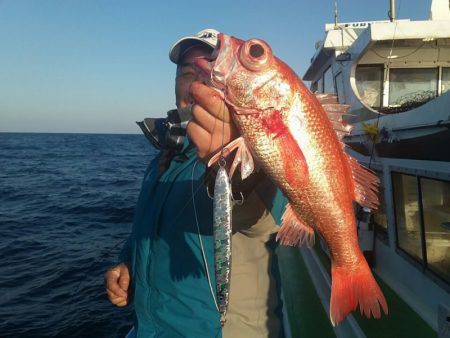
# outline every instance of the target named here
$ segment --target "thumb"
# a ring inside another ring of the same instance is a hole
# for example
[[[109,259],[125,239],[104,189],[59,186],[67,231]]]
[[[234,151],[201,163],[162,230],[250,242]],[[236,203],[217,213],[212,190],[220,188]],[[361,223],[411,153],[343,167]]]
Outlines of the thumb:
[[[127,291],[130,283],[130,276],[128,268],[127,269],[126,267],[121,269],[121,273],[118,281],[119,285],[122,290]]]

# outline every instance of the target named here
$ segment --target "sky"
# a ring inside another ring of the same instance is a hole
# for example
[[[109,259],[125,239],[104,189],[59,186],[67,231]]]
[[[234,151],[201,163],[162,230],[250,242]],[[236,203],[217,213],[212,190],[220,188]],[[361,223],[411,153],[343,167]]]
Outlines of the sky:
[[[258,1],[195,1],[79,0],[0,0],[0,132],[72,132],[95,133],[139,133],[136,121],[149,117],[165,116],[168,110],[175,108],[174,86],[175,66],[168,60],[168,51],[172,44],[183,36],[193,34],[205,28],[214,28],[227,34],[245,39],[256,37],[266,41],[277,56],[291,66],[300,76],[304,74],[314,53],[315,42],[325,37],[324,25],[334,21],[334,0]],[[340,22],[375,20],[387,19],[389,1],[357,0],[338,0]],[[398,16],[415,20],[428,19],[431,0],[397,0]]]

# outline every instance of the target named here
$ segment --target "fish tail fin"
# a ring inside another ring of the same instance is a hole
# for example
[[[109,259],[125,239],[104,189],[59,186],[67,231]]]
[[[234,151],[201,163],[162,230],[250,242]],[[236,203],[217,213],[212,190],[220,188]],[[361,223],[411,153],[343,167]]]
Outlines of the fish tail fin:
[[[301,245],[306,242],[308,247],[313,247],[315,239],[314,231],[311,227],[307,225],[301,220],[299,218],[290,204],[287,204],[285,211],[282,217],[282,225],[276,236],[276,240],[281,242],[281,244],[289,246],[294,246]]]
[[[385,314],[388,314],[388,307],[384,295],[376,282],[366,261],[363,259],[356,270],[350,271],[347,268],[332,266],[332,283],[330,309],[330,319],[334,327],[338,324],[352,311],[354,311],[359,304],[361,314],[363,313],[368,319],[371,315],[378,320],[381,316],[380,304]]]

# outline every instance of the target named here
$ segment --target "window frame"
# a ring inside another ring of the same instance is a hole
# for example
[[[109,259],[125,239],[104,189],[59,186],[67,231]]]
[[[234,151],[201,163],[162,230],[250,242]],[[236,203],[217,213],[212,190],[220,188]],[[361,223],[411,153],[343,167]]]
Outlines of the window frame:
[[[397,205],[396,201],[395,194],[394,174],[399,174],[416,178],[416,185],[417,183],[417,176],[407,173],[394,171],[390,171],[390,175],[392,190],[392,196],[394,216],[395,232],[395,248],[401,252],[406,255],[421,266],[423,266],[423,256],[422,260],[417,258],[408,252],[399,245],[398,223],[397,214]],[[420,239],[422,236],[422,228],[419,224],[420,235]],[[421,211],[419,206],[419,221],[420,219],[420,215]],[[423,255],[423,247],[421,251]],[[416,187],[417,189],[417,184]]]
[[[445,93],[450,92],[450,88],[445,92],[443,94],[442,89],[442,79],[444,72],[445,69],[448,69],[449,74],[450,72],[450,66],[439,66],[439,73],[438,86],[438,90],[439,94],[438,96],[444,95]]]
[[[338,88],[337,84],[339,82],[335,79],[339,76],[341,76],[341,81],[343,78],[342,71],[339,71],[334,77],[334,85],[335,93],[337,97],[338,103],[344,104],[345,103],[345,97],[344,93],[338,93]],[[344,86],[342,83],[342,88],[343,92],[346,90],[344,90]],[[343,98],[344,100],[342,100]]]
[[[356,89],[357,91],[357,87],[356,72],[357,72],[359,67],[372,68],[376,68],[380,69],[380,95],[379,106],[371,106],[367,105],[365,101],[360,97],[359,98],[359,100],[372,109],[377,111],[381,109],[383,107],[384,87],[384,79],[385,67],[383,63],[379,63],[381,64],[357,64],[355,70],[355,83]],[[359,90],[358,92],[358,96],[361,96],[360,95]]]
[[[383,191],[383,197],[385,210],[386,222],[386,228],[379,224],[375,221],[373,215],[374,217],[373,212],[371,213],[370,222],[371,225],[376,234],[378,239],[379,239],[384,243],[389,246],[389,230],[388,211],[386,197],[386,188],[384,184],[384,174],[383,170],[381,170],[373,169],[373,170],[377,175],[380,181],[380,188],[382,185]]]
[[[391,83],[391,72],[400,69],[412,70],[425,69],[432,69],[436,71],[436,88],[435,95],[434,97],[430,99],[430,101],[440,96],[440,88],[439,88],[441,80],[441,75],[440,66],[436,66],[428,67],[424,66],[418,67],[397,67],[393,66],[395,67],[390,67],[387,76],[388,87],[387,94],[387,103],[386,107],[395,107],[390,103]]]
[[[419,268],[428,276],[443,286],[448,290],[450,290],[450,280],[448,280],[443,276],[432,268],[429,267],[427,259],[427,253],[425,233],[425,228],[423,202],[421,184],[421,178],[430,179],[438,181],[450,183],[450,180],[417,174],[414,174],[407,172],[395,170],[391,170],[389,174],[391,179],[393,209],[394,217],[393,217],[395,229],[395,250],[415,266]],[[418,201],[419,222],[422,258],[421,260],[418,259],[399,246],[399,240],[398,231],[397,208],[395,196],[394,175],[392,174],[397,174],[415,177]]]

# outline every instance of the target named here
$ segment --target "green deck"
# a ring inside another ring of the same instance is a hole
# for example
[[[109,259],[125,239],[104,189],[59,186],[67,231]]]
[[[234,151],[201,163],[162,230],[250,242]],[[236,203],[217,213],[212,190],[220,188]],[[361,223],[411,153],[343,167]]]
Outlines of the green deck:
[[[383,316],[380,320],[368,319],[360,315],[359,310],[353,313],[355,319],[368,338],[425,338],[430,338],[437,337],[437,333],[410,307],[385,283],[381,279],[374,275],[385,296],[389,309],[389,316]],[[327,255],[323,252],[318,243],[313,248],[319,259],[330,275],[330,261]]]
[[[282,285],[291,332],[293,338],[309,338],[318,337],[323,338],[336,337],[328,317],[317,294],[313,283],[298,249],[280,246],[277,250],[280,271],[282,278]],[[360,315],[358,311],[353,314],[356,321],[368,338],[430,338],[437,337],[437,333],[416,313],[388,286],[381,280],[375,276],[386,298],[389,308],[389,316],[383,316],[380,320],[368,319]],[[325,268],[330,272],[330,262],[328,257],[316,243],[314,250]]]
[[[279,266],[282,283],[282,287],[292,335],[293,338],[309,338],[318,337],[322,338],[335,337],[335,335],[327,315],[317,294],[304,262],[297,248],[278,246],[277,251],[279,259]]]

